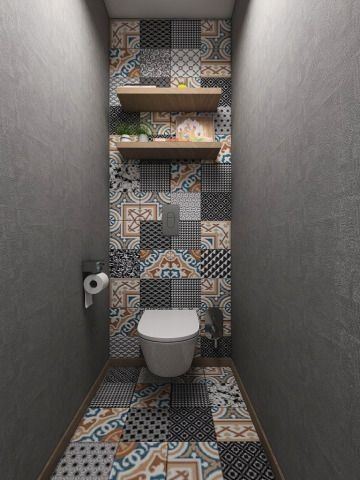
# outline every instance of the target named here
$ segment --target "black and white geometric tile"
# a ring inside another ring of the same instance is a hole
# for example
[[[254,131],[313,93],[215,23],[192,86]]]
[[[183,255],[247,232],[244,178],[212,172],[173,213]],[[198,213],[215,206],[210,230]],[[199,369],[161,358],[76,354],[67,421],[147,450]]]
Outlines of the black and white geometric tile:
[[[171,204],[175,204],[180,206],[180,220],[201,220],[201,203],[202,199],[200,193],[174,192],[171,195]]]
[[[140,54],[140,73],[141,77],[171,77],[171,53],[170,49],[162,48],[147,48],[145,49],[141,49]]]
[[[209,250],[201,250],[201,274],[203,278],[224,278],[231,277],[231,250],[219,249],[213,249]]]
[[[116,449],[116,443],[73,442],[69,444],[58,464],[52,476],[52,480],[63,480],[64,478],[73,479],[77,478],[82,479],[91,479],[108,480]]]
[[[215,348],[215,344],[213,340],[203,336],[202,335],[200,339],[201,343],[201,357],[231,357],[232,351],[232,344],[230,336],[220,338],[218,342],[217,348]]]
[[[194,441],[199,442],[216,441],[214,426],[211,409],[210,407],[179,407],[177,408],[170,408],[169,413],[169,422],[168,441],[176,441],[183,442]]]
[[[125,426],[122,440],[125,442],[138,442],[145,441],[149,442],[162,441],[166,441],[168,433],[168,424],[169,408],[153,408],[130,408]]]
[[[140,85],[144,85],[160,87],[167,88],[171,86],[171,80],[170,76],[168,77],[140,77]]]
[[[264,450],[259,442],[218,442],[218,446],[223,474],[225,480],[232,480],[236,479],[249,480],[274,480],[275,478],[273,474],[268,460]]]
[[[139,341],[139,337],[132,337],[128,336],[126,337],[117,335],[115,336],[110,336],[110,357],[113,358],[125,357],[126,358],[137,358],[141,356]]]
[[[209,407],[210,403],[207,386],[202,384],[172,384],[171,403],[171,407]]]
[[[199,308],[201,303],[201,279],[172,279],[171,282],[171,307],[175,309],[177,308],[182,309],[190,309]]]
[[[109,134],[112,135],[116,134],[116,129],[121,123],[125,123],[133,125],[138,125],[140,121],[140,112],[128,112],[124,111],[120,105],[118,106],[109,106]]]
[[[231,192],[231,165],[223,164],[202,164],[202,184],[201,186],[202,192]]]
[[[140,184],[140,176],[139,161],[125,161],[121,158],[119,154],[115,152],[110,152],[110,163],[109,167],[110,179],[110,190],[123,191],[121,192],[134,191],[138,191]]]
[[[133,393],[135,385],[134,383],[103,383],[99,388],[97,392],[90,403],[90,407],[112,408],[115,407],[129,407],[131,403]]]
[[[140,303],[142,308],[149,309],[171,309],[171,281],[167,279],[141,279],[140,284]]]
[[[163,225],[161,221],[142,221],[140,228],[140,249],[157,249],[161,248],[166,249],[171,249],[171,237],[163,235]]]
[[[171,47],[174,49],[197,48],[201,47],[201,20],[187,20],[173,20],[171,23]]]
[[[227,220],[231,220],[231,193],[223,192],[202,192],[201,195],[201,220],[221,220],[225,221]]]
[[[106,373],[103,383],[136,383],[139,377],[140,369],[135,367],[111,367]]]
[[[231,107],[229,106],[219,106],[217,110],[217,113],[214,118],[215,132],[218,135],[230,135],[231,133]]]
[[[201,77],[201,87],[206,88],[222,88],[222,94],[219,102],[219,106],[227,106],[231,107],[231,78],[223,78]]]
[[[148,164],[141,161],[140,168],[140,190],[143,192],[170,192],[170,183],[171,175],[170,171],[171,167],[169,164]]]
[[[212,382],[211,379],[207,379],[207,385],[208,393],[211,405],[216,406],[224,406],[238,408],[246,412],[246,405],[243,399],[240,391],[237,384],[233,384],[216,382]]]
[[[143,49],[171,49],[171,21],[159,19],[149,20],[140,20],[140,47]]]
[[[122,250],[118,249],[110,248],[109,255],[109,262],[110,274],[111,278],[140,278],[140,269],[139,250]]]
[[[186,78],[191,77],[200,78],[201,71],[200,66],[200,49],[173,49],[171,52],[171,78]]]
[[[171,244],[172,248],[189,249],[201,249],[201,221],[179,221],[179,234],[171,237]]]

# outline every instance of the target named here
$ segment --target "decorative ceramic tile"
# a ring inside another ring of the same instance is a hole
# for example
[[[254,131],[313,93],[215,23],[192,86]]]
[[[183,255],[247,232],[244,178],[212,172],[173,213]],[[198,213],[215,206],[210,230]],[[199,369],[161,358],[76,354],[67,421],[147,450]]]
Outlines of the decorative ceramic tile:
[[[123,432],[123,428],[127,417],[128,408],[88,408],[84,416],[76,430],[72,438],[71,442],[111,442],[115,443],[120,441]]]
[[[214,249],[210,250],[201,250],[201,274],[203,278],[220,278],[231,277],[231,250],[219,249]]]
[[[139,84],[141,65],[140,66],[141,58],[141,50],[137,48],[131,49],[122,49],[112,48],[110,51],[110,78],[112,79],[116,78],[119,83],[123,85],[130,84]]]
[[[191,368],[183,375],[176,377],[160,377],[151,373],[145,366],[141,370],[138,381],[138,383],[146,384],[179,383],[197,383],[206,384],[206,381],[203,369],[202,367],[195,367]]]
[[[172,20],[171,25],[171,47],[174,49],[183,49],[187,48],[192,49],[196,48],[197,49],[201,47],[201,20],[187,20]]]
[[[195,250],[140,250],[140,274],[141,278],[160,278],[164,279],[177,278],[196,278],[200,277],[199,263],[200,261],[200,250],[193,249]]]
[[[202,278],[201,283],[201,296],[202,310],[204,313],[206,308],[217,306],[218,307],[231,313],[231,278]]]
[[[218,445],[221,462],[224,478],[224,480],[233,480],[237,478],[240,478],[244,480],[274,480],[275,478],[272,472],[271,467],[261,444],[257,442],[245,442],[241,443],[235,442],[219,442]]]
[[[232,127],[231,118],[231,107],[227,106],[219,106],[217,110],[217,114],[214,117],[215,134],[218,135],[231,135],[231,125]]]
[[[231,249],[231,221],[201,221],[201,248],[206,250],[215,249]]]
[[[118,335],[110,337],[110,358],[137,358],[141,356],[139,341],[138,337],[123,337]]]
[[[205,407],[210,406],[210,403],[208,393],[208,387],[202,384],[172,384],[171,403],[171,407]]]
[[[113,222],[110,226],[110,250],[118,249],[123,250],[135,250],[140,248],[140,225],[138,221],[122,221],[118,222]]]
[[[232,348],[231,339],[229,336],[221,338],[219,340],[217,348],[215,348],[214,342],[210,339],[203,336],[200,337],[201,345],[201,357],[231,357]]]
[[[172,77],[171,80],[171,87],[178,87],[180,83],[185,85],[189,88],[197,88],[201,87],[201,77]],[[175,138],[175,128],[171,128],[171,133]]]
[[[141,200],[140,209],[141,215],[140,217],[141,221],[160,220],[162,219],[162,205],[170,203],[170,193],[162,192],[141,192]]]
[[[110,209],[109,216],[110,228],[117,222],[135,222],[137,225],[141,219],[140,198],[139,194],[136,192],[112,192],[112,195],[110,197]]]
[[[224,419],[215,421],[214,421],[216,436],[216,440],[219,442],[245,442],[258,441],[259,439],[254,426],[250,420],[238,419]]]
[[[200,283],[201,279],[175,279],[171,281],[171,304],[172,308],[177,309],[194,309],[199,307],[201,302],[200,289],[201,285]]]
[[[219,106],[231,106],[231,98],[232,94],[231,89],[231,78],[216,78],[208,77],[210,78],[202,77],[201,80],[201,87],[206,88],[222,88],[222,94],[219,102]]]
[[[202,77],[231,77],[231,22],[228,20],[203,20],[201,23],[201,73]]]
[[[209,407],[182,407],[178,408],[170,408],[169,413],[169,424],[168,441],[179,441],[183,442],[188,441],[195,441],[199,442],[206,441],[215,441],[216,439],[213,420],[211,410]]]
[[[171,78],[169,77],[140,77],[140,84],[143,85],[153,86],[167,88],[171,86]]]
[[[202,179],[201,188],[202,192],[231,192],[231,165],[221,164],[202,164]]]
[[[136,112],[131,113],[123,111],[120,105],[113,105],[109,107],[109,135],[116,135],[116,130],[120,123],[126,122],[127,123],[136,123],[136,119],[140,119],[140,115]]]
[[[233,385],[237,386],[237,383],[232,371],[231,367],[217,367],[213,366],[211,367],[204,367],[204,372],[207,382],[210,380],[210,383],[217,383],[221,385],[229,384],[229,385],[233,386]],[[250,417],[245,417],[248,418]]]
[[[91,479],[108,480],[116,449],[116,444],[110,443],[78,443],[74,442],[69,445],[59,462],[52,476],[52,480],[62,480],[66,478],[72,479],[76,478],[83,479],[87,478]]]
[[[138,308],[140,305],[140,279],[110,279],[111,307],[128,309],[126,308]]]
[[[171,284],[170,280],[145,280],[141,280],[141,307],[147,309],[171,309]]]
[[[105,377],[102,383],[136,383],[139,377],[140,369],[136,367],[111,367],[107,372]]]
[[[215,135],[215,141],[220,142],[221,142],[221,147],[220,151],[216,160],[216,163],[225,164],[231,164],[231,135],[223,135],[219,134],[221,135]],[[202,163],[209,163],[206,161]]]
[[[133,480],[137,479],[156,480],[166,480],[166,469],[167,447],[166,443],[154,442],[147,442],[120,442],[116,452],[110,475],[109,480]]]
[[[146,384],[138,383],[135,387],[131,405],[131,408],[164,408],[169,407],[170,401],[171,384]]]
[[[109,254],[109,264],[110,274],[111,278],[140,278],[140,267],[139,250],[128,250],[110,249]]]
[[[125,442],[139,442],[144,441],[148,442],[161,441],[166,441],[168,433],[168,422],[169,408],[130,408],[122,439]]]
[[[201,207],[202,199],[200,193],[191,193],[177,192],[175,193],[171,193],[171,203],[176,204],[180,206],[180,220],[201,220]]]
[[[237,385],[228,383],[226,384],[221,384],[217,381],[213,382],[208,376],[206,379],[208,392],[211,405],[215,405],[222,406],[242,408],[246,406],[239,389]]]
[[[169,112],[140,112],[140,118],[141,124],[146,125],[151,131],[153,137],[162,137],[167,138],[172,135],[171,122],[171,116]],[[151,165],[155,162],[151,160],[149,164]],[[142,163],[146,163],[144,160]]]
[[[140,21],[140,42],[141,48],[152,49],[171,49],[171,21],[162,19],[150,20],[146,19]]]
[[[171,237],[163,235],[162,226],[162,222],[158,221],[150,221],[146,222],[141,222],[141,234],[140,241],[141,249],[171,249]]]
[[[167,476],[167,480],[223,480],[219,455],[216,442],[169,442],[168,447]]]
[[[170,165],[164,164],[158,164],[154,163],[151,165],[141,163],[140,168],[140,190],[144,192],[150,191],[151,192],[170,192]]]
[[[200,62],[200,49],[172,49],[171,52],[171,78],[188,77],[192,77],[199,78],[201,73]]]
[[[231,193],[211,193],[205,192],[201,194],[201,220],[231,220]]]
[[[103,383],[97,391],[90,404],[90,407],[100,407],[104,408],[119,407],[128,407],[130,406],[133,393],[135,385],[132,383],[119,383],[115,384],[111,383]]]
[[[171,77],[171,60],[170,49],[162,48],[142,48],[140,51],[140,77]]]
[[[251,420],[250,415],[244,403],[240,406],[236,407],[230,407],[217,405],[213,405],[211,408],[213,419],[215,421],[227,419],[238,419]]]
[[[142,315],[143,310],[139,308],[135,309],[129,308],[124,309],[118,309],[117,315],[110,316],[110,322],[109,329],[110,337],[119,336],[124,336],[122,337],[131,336],[129,337],[137,336],[137,327]]]
[[[110,173],[110,189],[123,192],[131,191],[135,191],[139,190],[140,182],[140,170],[138,161],[126,161],[122,159],[120,153],[111,151],[110,154],[110,163],[109,167]]]
[[[139,20],[130,19],[132,20],[120,19],[122,20],[111,20],[110,28],[111,30],[111,48],[127,49],[131,49],[140,48],[140,24]]]
[[[201,191],[201,165],[193,163],[184,164],[180,163],[173,164],[171,166],[171,192],[192,192],[192,193]]]
[[[179,234],[171,237],[171,244],[172,248],[179,249],[201,249],[201,225],[199,221],[179,221]]]

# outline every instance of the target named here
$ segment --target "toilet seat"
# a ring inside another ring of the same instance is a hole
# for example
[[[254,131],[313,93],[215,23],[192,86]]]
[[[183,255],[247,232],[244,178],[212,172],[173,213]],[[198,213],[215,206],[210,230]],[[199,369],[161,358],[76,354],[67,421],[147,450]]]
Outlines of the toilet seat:
[[[138,325],[138,333],[141,338],[155,342],[177,342],[187,340],[193,338],[198,335],[199,327],[199,323],[196,310],[145,310]]]

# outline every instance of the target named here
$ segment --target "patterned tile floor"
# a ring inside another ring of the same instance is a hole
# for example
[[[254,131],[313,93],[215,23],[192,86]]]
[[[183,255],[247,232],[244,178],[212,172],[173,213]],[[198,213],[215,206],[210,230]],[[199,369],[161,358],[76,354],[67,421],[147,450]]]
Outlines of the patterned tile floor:
[[[53,473],[52,479],[151,480],[274,480],[272,471],[230,367],[194,367],[181,377],[173,378],[160,378],[150,373],[146,368],[125,367],[114,367],[109,369],[64,454]]]

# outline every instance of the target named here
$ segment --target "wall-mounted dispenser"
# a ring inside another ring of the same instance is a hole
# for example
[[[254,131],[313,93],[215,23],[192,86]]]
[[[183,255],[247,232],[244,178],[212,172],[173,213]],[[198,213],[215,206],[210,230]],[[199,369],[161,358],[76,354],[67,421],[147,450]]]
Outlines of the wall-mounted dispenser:
[[[223,314],[222,310],[218,307],[211,307],[206,310],[205,316],[205,336],[208,338],[213,340],[215,348],[219,347],[218,346],[218,341],[223,335]]]
[[[101,260],[89,260],[82,262],[82,269],[84,276],[83,284],[85,293],[85,308],[89,308],[93,303],[93,295],[99,293],[107,287],[109,283],[109,279],[105,272],[102,271],[105,262]]]

